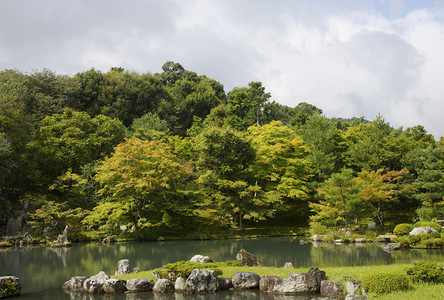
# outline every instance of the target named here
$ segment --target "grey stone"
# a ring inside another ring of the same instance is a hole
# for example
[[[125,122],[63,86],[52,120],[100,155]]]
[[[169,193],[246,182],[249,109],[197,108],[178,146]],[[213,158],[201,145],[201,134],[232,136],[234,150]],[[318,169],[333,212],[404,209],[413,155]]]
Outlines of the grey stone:
[[[130,273],[130,269],[129,260],[127,259],[121,259],[123,260],[119,260],[117,263],[115,274],[115,275],[119,275],[126,274]]]
[[[84,292],[91,293],[102,293],[103,291],[103,286],[106,280],[110,279],[110,278],[105,272],[101,271],[99,273],[85,280],[83,284],[83,288]]]
[[[365,243],[366,242],[366,238],[356,238],[355,241],[357,243]]]
[[[181,292],[185,290],[186,285],[186,281],[183,277],[179,277],[175,280],[174,289],[177,292]]]
[[[65,282],[62,287],[63,289],[73,291],[82,291],[83,289],[83,284],[87,277],[83,276],[73,276],[75,277],[71,277],[71,279]]]
[[[126,281],[118,279],[113,279],[113,278],[105,281],[103,285],[103,289],[105,293],[122,293],[126,291],[127,290],[126,285]]]
[[[0,277],[0,298],[19,296],[21,292],[21,286],[19,278],[14,276],[4,276]]]
[[[126,225],[123,225],[119,226],[119,227],[121,231],[127,231],[128,229]]]
[[[219,278],[219,286],[220,290],[227,290],[231,288],[233,288],[232,278]]]
[[[368,223],[367,229],[371,230],[375,229],[376,225],[376,223],[372,221]]]
[[[195,293],[203,293],[214,292],[219,289],[219,281],[214,271],[212,270],[202,270],[194,269],[189,276],[186,281],[185,290],[186,292]]]
[[[363,296],[359,295],[352,295],[348,294],[347,296],[346,294],[345,300],[367,300],[368,298],[368,296],[364,296],[363,294]]]
[[[107,237],[102,240],[102,244],[108,245],[109,244],[118,242],[117,241],[117,240],[115,236],[109,236]]]
[[[209,263],[213,262],[211,258],[209,256],[205,256],[198,254],[199,255],[194,255],[190,260],[190,262]]]
[[[390,252],[393,251],[397,250],[401,248],[401,244],[399,243],[389,243],[385,245],[384,244],[383,250]]]
[[[136,268],[133,268],[133,272],[136,273],[142,272],[141,271],[138,267],[134,267]]]
[[[314,234],[312,238],[313,241],[316,242],[320,240],[320,236],[318,234]]]
[[[244,249],[242,249],[237,253],[236,257],[237,261],[242,265],[240,266],[261,266],[261,264],[254,255],[248,252]]]
[[[426,233],[429,234],[433,232],[436,232],[436,230],[429,227],[430,226],[427,226],[423,227],[418,227],[413,229],[409,234],[412,235],[418,235],[422,233]]]
[[[292,263],[293,262],[286,262],[284,266],[284,269],[290,269],[294,268],[294,267]]]
[[[332,280],[322,280],[321,283],[320,292],[322,296],[333,297],[337,297],[342,295],[343,289],[341,282]]]
[[[306,240],[301,239],[300,241],[299,239],[299,244],[303,245],[308,244],[310,243]]]
[[[172,281],[167,279],[160,279],[155,282],[153,289],[152,289],[154,293],[165,293],[174,292],[174,285]]]
[[[50,247],[63,247],[70,246],[71,244],[68,239],[68,235],[69,227],[66,225],[62,234],[59,234],[57,240],[53,243],[51,243]]]
[[[237,272],[232,278],[232,282],[235,289],[246,289],[259,288],[260,276],[254,273],[250,272]]]
[[[136,279],[131,279],[126,282],[126,285],[128,292],[133,292],[131,293],[138,292],[143,292],[152,291],[152,290],[154,286],[154,281],[150,279],[146,278],[134,278]]]
[[[272,292],[275,285],[281,282],[282,280],[283,279],[277,276],[262,276],[259,283],[259,287],[260,291],[265,292]]]
[[[285,294],[308,293],[317,293],[320,291],[321,281],[326,279],[325,276],[325,271],[322,271],[316,268],[312,268],[306,273],[290,273],[288,278],[283,278],[282,281],[276,284],[273,289],[272,293]]]
[[[350,280],[352,281],[347,281],[346,284],[345,283],[347,293],[351,295],[357,295],[362,286],[362,282],[360,281]]]

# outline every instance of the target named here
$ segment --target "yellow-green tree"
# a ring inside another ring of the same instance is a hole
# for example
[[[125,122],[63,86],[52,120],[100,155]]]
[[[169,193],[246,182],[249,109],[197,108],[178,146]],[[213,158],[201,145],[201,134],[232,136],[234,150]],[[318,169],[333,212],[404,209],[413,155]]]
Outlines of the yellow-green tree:
[[[172,215],[181,214],[184,209],[184,194],[183,182],[192,173],[192,169],[180,163],[167,144],[161,141],[145,141],[134,137],[117,146],[113,155],[105,160],[97,170],[96,180],[104,187],[98,192],[102,196],[109,197],[108,200],[115,202],[112,211],[114,218],[118,219],[125,215],[129,218],[128,222],[132,222],[137,227],[144,227],[158,225],[167,225]],[[107,212],[99,206],[94,210],[101,215]],[[96,218],[93,212],[89,220]],[[111,205],[105,203],[101,205]]]

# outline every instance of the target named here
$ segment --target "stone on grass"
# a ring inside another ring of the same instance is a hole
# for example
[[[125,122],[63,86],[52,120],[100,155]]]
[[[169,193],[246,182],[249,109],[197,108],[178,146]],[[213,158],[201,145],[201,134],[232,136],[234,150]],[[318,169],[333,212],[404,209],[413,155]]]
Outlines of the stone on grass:
[[[131,279],[127,281],[126,285],[128,292],[133,292],[131,293],[139,292],[143,292],[152,291],[152,290],[154,286],[154,281],[150,279],[146,278],[134,278],[136,279]]]
[[[334,298],[342,295],[343,288],[341,282],[332,280],[322,280],[321,283],[320,292],[322,296],[332,297]]]
[[[198,254],[196,255],[194,255],[190,260],[190,262],[208,263],[209,263],[213,262],[211,258],[209,256],[205,256]]]
[[[186,292],[195,293],[203,293],[214,292],[219,289],[219,281],[214,271],[212,270],[204,270],[194,269],[189,276],[186,281],[185,290]]]
[[[261,264],[254,255],[248,252],[244,249],[242,249],[237,253],[236,257],[237,261],[242,265],[240,266],[250,266],[248,267],[255,266],[261,266]]]
[[[129,260],[127,259],[121,259],[123,260],[119,260],[117,263],[115,274],[116,275],[121,275],[130,273],[130,267]]]
[[[248,289],[259,288],[260,276],[254,273],[250,272],[237,272],[232,278],[232,282],[235,289]]]
[[[360,291],[362,286],[362,282],[361,281],[351,280],[352,281],[347,281],[345,285],[347,293],[350,295],[355,295],[359,294],[359,290]]]
[[[284,266],[284,269],[290,269],[294,268],[294,267],[292,263],[293,262],[286,262]]]
[[[87,277],[83,276],[73,276],[75,277],[71,277],[71,279],[67,281],[63,284],[62,289],[72,291],[82,291],[83,289],[83,284]]]
[[[366,238],[356,238],[355,241],[357,243],[365,243],[366,242]]]
[[[126,285],[126,281],[118,279],[111,278],[111,279],[106,280],[103,285],[103,289],[105,293],[122,293],[126,291],[127,290]]]
[[[154,285],[153,289],[151,290],[155,293],[165,293],[174,292],[174,285],[172,281],[167,279],[159,279]]]

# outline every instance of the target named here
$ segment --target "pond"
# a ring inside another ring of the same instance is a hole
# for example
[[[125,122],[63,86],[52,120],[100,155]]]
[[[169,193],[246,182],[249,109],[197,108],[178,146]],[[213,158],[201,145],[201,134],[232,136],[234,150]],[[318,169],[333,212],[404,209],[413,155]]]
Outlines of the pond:
[[[195,241],[138,242],[109,245],[103,245],[99,243],[76,244],[69,248],[57,248],[33,247],[0,249],[0,276],[11,275],[19,277],[23,287],[21,296],[13,299],[85,299],[92,300],[106,299],[110,300],[131,299],[137,300],[148,299],[263,299],[271,300],[276,299],[271,295],[261,295],[257,292],[247,292],[241,293],[223,292],[212,295],[185,296],[180,294],[162,295],[155,295],[151,293],[134,296],[85,295],[81,294],[76,296],[65,294],[61,289],[61,285],[70,278],[77,275],[90,276],[103,270],[110,275],[114,274],[117,261],[125,258],[129,259],[131,268],[137,267],[143,270],[150,270],[171,262],[182,260],[188,260],[195,254],[209,255],[214,261],[234,260],[237,253],[242,248],[255,254],[264,266],[282,266],[287,262],[292,262],[295,267],[306,267],[349,266],[401,263],[408,263],[420,260],[444,260],[444,250],[422,250],[408,249],[395,252],[391,254],[382,250],[379,244],[371,243],[360,245],[353,244],[345,245],[338,245],[322,243],[317,245],[311,244],[300,245],[298,238],[283,237],[252,239]],[[278,299],[306,299],[292,296],[286,297]]]

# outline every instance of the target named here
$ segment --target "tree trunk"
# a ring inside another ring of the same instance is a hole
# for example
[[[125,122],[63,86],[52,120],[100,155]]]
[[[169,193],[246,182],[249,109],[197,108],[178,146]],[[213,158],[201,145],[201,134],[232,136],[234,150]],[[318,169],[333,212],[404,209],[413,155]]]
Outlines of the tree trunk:
[[[239,213],[239,227],[242,232],[243,230],[243,217],[241,213]]]

